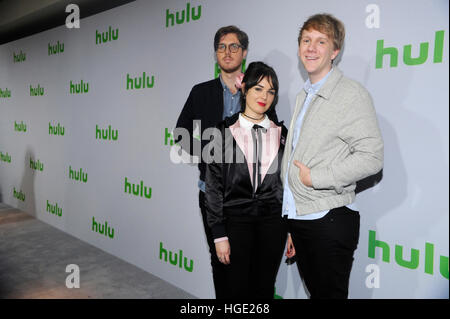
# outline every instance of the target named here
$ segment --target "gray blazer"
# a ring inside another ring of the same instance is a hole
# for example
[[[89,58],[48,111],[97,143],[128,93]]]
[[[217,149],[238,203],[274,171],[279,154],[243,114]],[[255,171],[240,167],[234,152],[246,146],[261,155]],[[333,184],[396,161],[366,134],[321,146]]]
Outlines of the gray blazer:
[[[307,94],[303,89],[297,96],[295,110],[291,121],[281,168],[281,177],[284,183],[289,160],[297,160],[311,169],[312,187],[307,187],[299,179],[299,168],[292,163],[289,165],[288,180],[294,198],[298,215],[304,215],[347,205],[354,201],[355,195],[356,182],[381,170],[383,166],[383,141],[370,95],[366,89],[360,84],[343,76],[342,72],[335,66],[332,73],[313,99],[304,118],[298,142],[292,154],[292,141],[295,122],[303,106]]]

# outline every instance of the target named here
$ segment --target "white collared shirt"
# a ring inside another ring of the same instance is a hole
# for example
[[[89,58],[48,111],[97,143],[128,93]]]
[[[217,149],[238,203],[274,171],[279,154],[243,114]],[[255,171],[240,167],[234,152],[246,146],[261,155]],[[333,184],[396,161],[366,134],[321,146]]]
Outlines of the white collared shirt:
[[[255,124],[249,120],[241,113],[239,115],[239,122],[240,126],[247,129],[252,129]],[[266,129],[269,129],[270,127],[270,121],[267,115],[266,114],[264,118],[261,122],[257,123],[257,125],[259,125]]]

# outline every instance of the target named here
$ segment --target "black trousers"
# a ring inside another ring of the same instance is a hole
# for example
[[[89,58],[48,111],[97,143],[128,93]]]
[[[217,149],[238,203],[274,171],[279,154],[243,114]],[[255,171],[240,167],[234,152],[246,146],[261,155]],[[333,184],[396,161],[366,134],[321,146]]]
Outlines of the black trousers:
[[[299,271],[304,280],[310,295],[311,299],[346,299],[348,295],[349,279],[353,261],[353,254],[357,247],[359,238],[360,220],[359,212],[354,211],[344,206],[330,210],[324,217],[316,220],[289,220],[289,227],[296,252]]]
[[[211,257],[211,262],[213,279],[216,297],[218,299],[222,299],[227,298],[228,294],[227,289],[227,272],[226,266],[219,261],[216,252],[215,246],[214,239],[212,235],[211,230],[207,223],[207,215],[205,205],[205,196],[204,192],[200,191],[199,194],[199,204],[201,211],[203,223],[204,228],[208,244]]]
[[[276,277],[286,244],[287,230],[287,221],[281,217],[281,213],[274,216],[229,216],[227,219],[227,231],[230,244],[230,265],[227,266],[227,280],[230,298],[246,298],[273,299],[274,295],[274,290]]]

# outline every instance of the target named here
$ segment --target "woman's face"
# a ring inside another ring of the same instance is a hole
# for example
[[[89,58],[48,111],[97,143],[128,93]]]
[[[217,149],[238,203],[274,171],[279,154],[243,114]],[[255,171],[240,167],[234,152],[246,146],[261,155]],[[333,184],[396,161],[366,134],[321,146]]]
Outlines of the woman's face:
[[[246,104],[245,113],[250,116],[259,118],[269,109],[273,102],[275,97],[276,92],[272,85],[271,80],[266,77],[264,77],[259,83],[249,89],[246,94]]]

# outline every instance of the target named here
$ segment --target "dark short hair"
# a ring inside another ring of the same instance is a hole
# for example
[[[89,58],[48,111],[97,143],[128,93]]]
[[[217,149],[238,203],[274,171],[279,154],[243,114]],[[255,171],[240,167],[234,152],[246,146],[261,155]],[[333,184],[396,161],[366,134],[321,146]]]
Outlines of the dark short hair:
[[[247,50],[249,42],[247,34],[234,25],[229,25],[231,26],[226,26],[219,29],[216,33],[214,39],[214,51],[217,51],[218,46],[221,38],[226,35],[230,33],[234,33],[237,37],[243,50]]]
[[[240,99],[241,105],[241,112],[244,112],[246,107],[245,96],[249,89],[257,85],[263,78],[267,77],[270,81],[275,92],[274,99],[270,107],[266,112],[268,115],[275,112],[275,107],[278,101],[278,96],[279,86],[278,79],[276,73],[273,68],[269,66],[263,62],[257,61],[249,64],[243,77],[242,84],[245,84],[244,91],[241,95]]]

